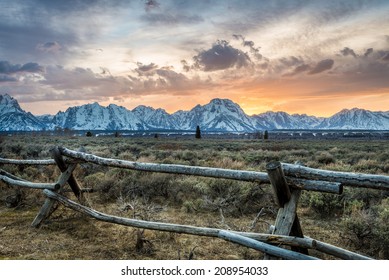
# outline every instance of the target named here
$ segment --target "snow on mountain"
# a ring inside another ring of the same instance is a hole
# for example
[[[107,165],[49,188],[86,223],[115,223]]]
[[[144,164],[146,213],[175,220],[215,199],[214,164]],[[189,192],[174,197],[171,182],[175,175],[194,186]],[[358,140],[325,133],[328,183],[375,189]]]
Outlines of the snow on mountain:
[[[0,115],[3,115],[8,113],[23,112],[23,111],[20,107],[16,99],[13,98],[7,94],[3,95],[0,95]]]
[[[321,124],[317,126],[317,128],[324,129],[359,129],[378,130],[382,130],[389,129],[389,111],[385,112],[374,112],[367,110],[354,108],[350,110],[346,109],[341,111],[329,118],[323,120]]]
[[[298,114],[290,115],[284,112],[272,112],[271,111],[257,115],[252,116],[256,122],[256,127],[260,129],[310,129],[316,126],[321,123],[322,119],[313,116],[301,115]]]
[[[0,95],[0,131],[37,131],[46,129],[45,123],[41,121],[30,113],[23,111],[16,100],[7,94],[4,95]]]
[[[239,132],[254,132],[259,130],[284,129],[360,129],[389,130],[389,112],[376,112],[360,109],[343,110],[330,118],[320,118],[313,116],[295,114],[291,115],[284,112],[268,112],[251,116],[244,113],[240,106],[230,100],[217,98],[204,105],[198,105],[188,111],[181,110],[171,114],[162,109],[157,109],[141,105],[132,110],[112,104],[106,107],[102,106],[97,103],[88,104],[69,108],[64,112],[59,112],[53,116],[49,115],[35,116],[22,110],[15,99],[7,95],[0,95],[0,131],[22,131],[53,130],[57,128],[66,128],[76,130],[195,130],[197,125],[204,131]]]
[[[56,127],[67,128],[74,130],[141,130],[145,128],[142,122],[137,118],[135,114],[123,107],[112,104],[106,107],[104,107],[95,102],[95,103],[68,108],[65,112],[58,112],[53,118],[53,122]]]
[[[204,106],[198,105],[189,111],[178,111],[172,115],[178,128],[179,127],[186,130],[194,130],[198,124],[203,130],[207,131],[253,131],[256,129],[253,121],[248,115],[246,115],[239,105],[227,99],[219,99],[217,98],[212,100]]]
[[[151,107],[141,105],[132,110],[132,111],[143,124],[150,129],[167,129],[169,130],[176,129],[176,126],[173,119],[170,114],[168,114],[165,110],[161,109],[155,109]]]

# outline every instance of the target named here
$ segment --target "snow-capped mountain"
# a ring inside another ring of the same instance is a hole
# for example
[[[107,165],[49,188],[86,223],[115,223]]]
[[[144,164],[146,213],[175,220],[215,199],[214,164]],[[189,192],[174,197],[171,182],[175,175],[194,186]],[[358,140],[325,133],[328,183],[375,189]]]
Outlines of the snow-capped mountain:
[[[341,111],[329,118],[323,120],[320,125],[317,126],[317,128],[324,129],[361,129],[376,130],[389,129],[389,111],[385,112],[374,112],[367,110],[355,108],[351,110],[345,109]]]
[[[203,128],[201,129],[207,131],[252,131],[256,130],[254,121],[247,115],[242,110],[239,105],[227,99],[217,99],[212,100],[204,106],[198,105],[189,111],[178,111],[171,116],[175,119],[177,129],[191,130],[195,130],[197,125]]]
[[[304,114],[302,115],[297,114],[291,115],[284,112],[272,112],[271,111],[257,115],[252,116],[256,123],[255,128],[268,129],[311,129],[319,125],[323,120],[323,118],[319,118],[314,116],[308,116]]]
[[[123,107],[112,104],[106,107],[104,107],[95,102],[96,103],[68,108],[65,112],[61,112],[61,111],[54,116],[52,122],[55,127],[66,128],[74,130],[142,130],[147,129],[142,121],[132,112]]]
[[[162,109],[155,109],[151,107],[141,105],[132,110],[132,111],[139,120],[143,123],[145,128],[152,129],[164,129],[171,130],[176,129],[176,125],[172,116]]]
[[[203,131],[238,132],[254,132],[259,130],[284,129],[356,129],[379,130],[389,130],[389,112],[376,112],[360,109],[343,110],[330,118],[320,118],[313,116],[295,114],[291,115],[284,112],[270,112],[249,116],[243,111],[239,105],[227,99],[214,99],[205,105],[198,105],[188,111],[181,110],[171,114],[162,109],[157,109],[141,105],[132,110],[112,104],[106,107],[95,103],[72,107],[68,108],[65,112],[59,112],[55,115],[34,116],[20,108],[18,101],[6,94],[0,96],[0,131],[26,131],[53,130],[59,128],[65,128],[73,130],[194,130],[198,124]]]
[[[3,95],[0,95],[0,131],[37,131],[46,129],[46,124],[32,114],[21,109],[16,99],[13,98],[7,94]]]

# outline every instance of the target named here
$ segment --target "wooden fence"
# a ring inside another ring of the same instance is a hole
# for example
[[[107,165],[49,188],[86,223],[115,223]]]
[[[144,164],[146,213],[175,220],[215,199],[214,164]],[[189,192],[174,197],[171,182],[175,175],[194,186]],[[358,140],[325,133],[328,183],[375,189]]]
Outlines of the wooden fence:
[[[76,151],[61,147],[55,147],[51,152],[53,159],[43,160],[21,160],[0,158],[0,164],[33,165],[57,165],[61,173],[56,183],[40,183],[30,182],[0,169],[0,180],[10,185],[43,190],[46,198],[40,210],[32,223],[32,227],[39,227],[42,223],[53,211],[53,206],[56,201],[71,209],[88,215],[97,220],[128,226],[146,229],[220,238],[264,252],[267,259],[281,258],[286,259],[317,259],[308,255],[308,249],[312,249],[343,259],[371,259],[371,258],[304,236],[296,211],[298,201],[302,191],[316,191],[337,194],[341,194],[344,186],[370,188],[384,190],[389,190],[389,176],[330,171],[310,168],[299,165],[276,162],[267,163],[266,172],[247,171],[227,169],[169,164],[145,163],[98,157],[80,150]],[[86,162],[111,167],[143,171],[180,174],[255,182],[259,184],[271,184],[279,210],[274,225],[270,227],[271,233],[238,232],[219,229],[132,219],[114,216],[99,212],[89,207],[84,197],[84,192],[89,190],[82,189],[73,174],[77,164]],[[67,182],[79,203],[77,203],[60,194]],[[280,247],[282,245],[290,246],[291,250]]]

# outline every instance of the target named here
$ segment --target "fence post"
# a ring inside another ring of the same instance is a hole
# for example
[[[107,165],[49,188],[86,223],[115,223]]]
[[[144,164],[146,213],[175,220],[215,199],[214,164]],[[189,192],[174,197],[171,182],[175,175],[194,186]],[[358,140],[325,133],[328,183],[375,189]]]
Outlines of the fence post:
[[[51,150],[51,152],[53,157],[57,165],[61,172],[61,176],[59,178],[57,183],[58,187],[56,192],[60,192],[65,184],[68,183],[72,190],[75,195],[81,204],[85,204],[85,199],[77,181],[72,173],[76,167],[76,163],[71,164],[67,166],[63,159],[63,158],[57,146]],[[44,219],[48,218],[51,215],[53,206],[56,201],[50,198],[46,198],[45,201],[37,215],[31,225],[36,228],[40,226]]]
[[[291,192],[284,175],[281,164],[280,162],[271,162],[266,165],[266,169],[275,195],[276,202],[280,208],[276,220],[274,234],[289,235],[299,237],[304,237],[298,217],[296,212],[297,204],[298,200],[300,196],[301,190],[294,190]],[[304,248],[296,247],[292,246],[291,249],[294,251],[299,252],[304,254],[308,254],[308,249]]]
[[[55,200],[50,198],[46,198],[45,201],[40,210],[35,218],[32,223],[32,227],[36,227],[37,228],[40,226],[44,219],[45,219],[51,215],[53,206],[54,206]],[[70,164],[68,168],[63,172],[61,174],[56,185],[57,188],[56,188],[55,192],[60,192],[68,180],[72,173],[76,167],[77,164]]]
[[[70,174],[68,181],[67,181],[73,192],[81,204],[85,204],[85,202],[86,202],[81,189],[76,179],[73,174]],[[65,172],[66,171],[68,167],[65,162],[58,147],[56,147],[52,149],[52,155],[57,165],[61,172]]]

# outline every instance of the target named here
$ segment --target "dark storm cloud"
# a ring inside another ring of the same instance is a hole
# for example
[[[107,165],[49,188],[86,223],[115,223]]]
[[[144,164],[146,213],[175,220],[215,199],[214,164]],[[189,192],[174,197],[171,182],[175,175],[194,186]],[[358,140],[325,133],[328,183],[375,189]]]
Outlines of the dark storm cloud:
[[[234,34],[232,35],[234,39],[239,40],[241,41],[243,46],[245,47],[249,47],[250,48],[250,52],[254,55],[255,58],[259,59],[259,60],[263,58],[262,54],[260,54],[259,49],[260,51],[260,47],[255,47],[255,43],[252,41],[250,41],[246,40],[244,36],[239,34]]]
[[[304,62],[303,59],[295,57],[296,56],[289,56],[291,57],[286,57],[279,59],[280,62],[286,66],[291,67],[302,64]]]
[[[160,3],[155,0],[148,0],[146,1],[145,2],[145,9],[148,13],[149,12],[152,10],[160,7]]]
[[[13,77],[8,75],[0,74],[0,83],[3,82],[13,82],[17,81],[17,79]]]
[[[284,74],[283,76],[294,76],[299,74],[310,70],[311,69],[310,65],[306,64],[301,64],[303,65],[300,65],[296,67],[295,68],[291,73]]]
[[[344,48],[344,49],[339,52],[344,56],[346,56],[350,55],[354,57],[355,59],[357,56],[355,52],[353,52],[355,51],[347,47]]]
[[[47,42],[43,44],[38,44],[36,48],[38,50],[45,52],[56,52],[61,50],[62,49],[61,45],[57,42]]]
[[[389,61],[389,51],[382,51],[380,52],[382,56],[381,55],[381,60],[387,62],[385,61]]]
[[[0,19],[0,52],[7,55],[7,57],[13,60],[28,60],[37,58],[34,50],[49,38],[55,38],[61,35],[61,39],[71,44],[76,44],[77,39],[73,34],[67,33],[67,34],[56,32],[56,31],[40,25],[34,24],[28,24],[21,26],[16,26],[6,23],[2,23]],[[0,17],[1,19],[1,11],[0,13]]]
[[[80,0],[58,1],[30,0],[32,1],[0,1],[0,52],[7,56],[8,59],[17,60],[25,60],[40,59],[46,62],[47,53],[59,48],[58,41],[69,48],[74,47],[81,47],[84,41],[91,41],[101,33],[101,28],[105,23],[103,17],[111,12],[117,12],[125,5],[130,6],[129,2],[116,0],[110,1],[78,1]],[[63,62],[68,56],[57,57]],[[72,52],[69,56],[75,56]]]
[[[367,57],[372,53],[373,53],[373,48],[369,48],[365,51],[364,56]]]
[[[6,61],[0,61],[0,73],[5,74],[12,74],[20,72],[25,72],[36,73],[43,72],[44,68],[37,63],[30,62],[22,65],[20,64],[11,64],[10,62]]]
[[[181,60],[182,67],[185,72],[189,72],[191,70],[191,66],[189,64],[186,60]]]
[[[149,70],[147,75],[127,75],[128,80],[127,81],[128,85],[127,89],[129,93],[142,95],[157,94],[164,94],[167,92],[174,95],[183,95],[194,94],[199,88],[209,88],[213,84],[208,80],[202,80],[198,77],[189,78],[185,74],[176,72],[173,67],[169,67],[153,68]],[[135,69],[134,72],[138,72]]]
[[[314,74],[317,74],[323,72],[332,68],[334,64],[334,60],[330,59],[326,59],[317,63],[315,67],[308,73],[312,75]]]
[[[207,72],[208,71],[213,71],[222,70],[234,67],[239,68],[246,67],[253,64],[252,63],[248,55],[242,51],[231,46],[227,41],[222,40],[216,42],[211,49],[201,51],[198,55],[193,58],[195,62],[195,67]]]
[[[187,88],[191,88],[195,86],[197,82],[202,83],[202,82],[197,80],[193,80],[189,78],[185,75],[181,73],[176,72],[172,66],[168,66],[160,67],[155,63],[145,64],[137,61],[137,66],[133,71],[139,75],[136,77],[129,74],[128,78],[132,88],[138,92],[142,92],[142,90],[154,90],[158,91],[160,90],[169,89],[175,91],[180,90],[184,90]]]
[[[44,68],[37,63],[32,63],[31,61],[30,63],[23,64],[19,70],[19,72],[27,72],[36,73],[43,72],[44,70]]]
[[[158,65],[154,64],[156,63],[151,63],[147,65],[145,65],[139,62],[137,62],[137,66],[139,66],[134,70],[139,74],[137,75],[141,76],[145,75],[143,76],[153,75],[155,70],[158,69]]]
[[[172,70],[168,69],[158,69],[157,71],[156,69],[156,74],[161,78],[171,87],[177,89],[185,89],[186,86],[190,84],[190,79],[181,73],[178,73]]]

